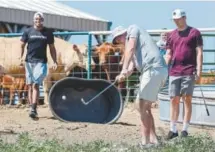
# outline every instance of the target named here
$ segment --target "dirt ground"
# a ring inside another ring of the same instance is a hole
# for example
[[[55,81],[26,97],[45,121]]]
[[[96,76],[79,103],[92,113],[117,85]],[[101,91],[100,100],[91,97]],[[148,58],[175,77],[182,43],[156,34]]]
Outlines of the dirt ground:
[[[125,106],[125,108],[121,117],[115,124],[109,125],[94,124],[84,123],[65,123],[58,120],[54,118],[48,107],[39,107],[38,112],[40,117],[38,121],[31,120],[28,116],[28,108],[6,108],[5,106],[0,108],[0,118],[1,122],[0,129],[0,138],[6,141],[11,142],[15,142],[19,133],[28,132],[33,139],[49,139],[56,138],[64,143],[69,144],[75,143],[88,142],[98,140],[104,140],[110,142],[123,142],[131,144],[135,144],[140,141],[140,135],[139,131],[140,125],[137,112],[134,110],[133,105],[130,103]],[[159,108],[153,108],[153,112],[155,120],[156,125],[156,129],[159,136],[164,136],[167,134],[169,127],[169,122],[164,122],[159,120]],[[204,127],[198,126],[190,126],[189,130],[191,134],[207,132],[215,139],[215,128]]]

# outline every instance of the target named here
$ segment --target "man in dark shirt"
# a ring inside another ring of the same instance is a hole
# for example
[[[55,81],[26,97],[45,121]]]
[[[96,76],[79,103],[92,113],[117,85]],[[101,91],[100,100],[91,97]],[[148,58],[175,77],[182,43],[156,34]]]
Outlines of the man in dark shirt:
[[[188,128],[191,117],[192,109],[192,98],[195,81],[200,78],[202,68],[203,48],[202,50],[203,42],[202,37],[200,31],[194,28],[187,25],[186,20],[186,15],[185,11],[180,9],[173,10],[173,17],[174,21],[178,28],[168,34],[166,61],[169,66],[169,92],[171,105],[170,110],[170,130],[167,139],[171,139],[178,136],[178,132],[176,126],[176,122],[178,121],[180,97],[182,97],[184,102],[185,108],[185,112],[183,124],[183,128],[181,134],[182,137],[186,137],[188,134]]]
[[[29,116],[33,118],[37,118],[37,103],[39,95],[39,86],[42,82],[47,74],[48,70],[47,69],[47,56],[46,49],[48,44],[49,46],[51,55],[54,62],[54,64],[53,68],[56,69],[57,67],[56,54],[56,50],[54,44],[54,37],[52,31],[49,30],[43,26],[44,18],[43,14],[39,12],[38,12],[34,14],[34,26],[31,27],[24,31],[24,32],[21,38],[21,61],[23,56],[26,43],[28,43],[26,56],[25,61],[26,78],[26,82],[28,86],[28,99],[31,105],[31,108]]]

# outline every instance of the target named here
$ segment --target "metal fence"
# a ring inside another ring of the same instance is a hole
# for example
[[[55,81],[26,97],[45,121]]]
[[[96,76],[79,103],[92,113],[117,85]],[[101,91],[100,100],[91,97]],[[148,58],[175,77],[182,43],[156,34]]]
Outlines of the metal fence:
[[[92,50],[92,41],[93,35],[108,35],[112,32],[108,31],[103,31],[99,32],[55,32],[54,34],[55,36],[62,35],[81,35],[86,36],[88,37],[87,48],[87,70],[83,68],[78,67],[74,67],[71,71],[70,75],[68,76],[72,76],[90,79],[108,79],[107,72],[110,76],[111,81],[114,81],[116,75],[120,73],[121,69],[121,65],[119,64],[121,57],[122,56],[118,53],[112,54],[107,57],[108,62],[107,63],[109,64],[105,65],[101,66],[99,63],[98,57],[93,55]],[[209,85],[214,85],[214,79],[213,81],[215,70],[215,47],[214,43],[215,33],[215,29],[199,29],[202,33],[204,42],[204,49],[203,78],[207,81],[204,81],[204,85],[211,84]],[[139,82],[139,75],[140,75],[138,71],[136,71],[125,81],[126,82],[119,85],[119,88],[122,93],[124,100],[130,101],[134,99],[135,99]],[[172,30],[148,30],[148,31],[156,42],[159,39],[160,33],[164,32],[168,32]],[[18,37],[22,35],[22,33],[11,33],[7,34],[0,34],[0,37]],[[43,89],[41,85],[40,90],[40,97],[43,98]],[[108,71],[104,71],[104,66],[108,67]],[[93,63],[94,68],[92,68],[92,61],[94,64]],[[10,44],[6,45],[10,46]],[[13,61],[11,61],[12,65]],[[60,65],[58,66],[62,66],[64,65]],[[57,73],[60,74],[62,73]]]

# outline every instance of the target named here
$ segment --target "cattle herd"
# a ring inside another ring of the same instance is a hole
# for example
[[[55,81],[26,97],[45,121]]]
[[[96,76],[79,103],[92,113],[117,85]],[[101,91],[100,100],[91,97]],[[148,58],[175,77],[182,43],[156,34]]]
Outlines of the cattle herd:
[[[0,54],[1,52],[0,61],[0,84],[1,88],[0,97],[0,104],[10,103],[8,105],[13,105],[13,99],[16,91],[18,98],[18,105],[27,103],[27,87],[25,84],[25,69],[23,65],[20,65],[20,58],[19,60],[20,52],[19,50],[20,46],[20,38],[18,37],[10,38],[0,37]],[[72,76],[86,78],[88,69],[88,47],[86,44],[78,45],[72,44],[63,40],[59,38],[55,37],[55,45],[57,53],[57,60],[59,65],[56,71],[52,70],[52,68],[48,68],[48,74],[43,83],[44,99],[44,104],[48,104],[48,93],[50,89],[54,82],[65,77]],[[121,45],[115,45],[105,42],[92,47],[91,66],[92,79],[105,79],[109,81],[114,81],[116,75],[118,75],[121,70],[123,61],[124,47]],[[123,97],[127,94],[126,86],[126,81],[117,86],[121,91]],[[47,46],[48,67],[53,64],[50,53],[49,49]],[[213,76],[212,78],[201,79],[199,83],[210,83],[215,80]],[[4,96],[8,94],[4,92],[9,92],[9,101],[4,101]],[[135,75],[139,75],[137,71],[135,71]],[[135,80],[137,84],[138,80]],[[26,54],[26,47],[25,52]]]
[[[20,54],[20,38],[18,37],[8,38],[4,37],[0,37],[0,50],[1,54],[0,61],[0,84],[1,88],[0,97],[0,105],[7,104],[11,105],[13,104],[15,92],[17,93],[18,99],[18,105],[27,103],[27,87],[25,84],[25,67],[21,63],[19,58]],[[49,48],[47,46],[48,68],[48,72],[47,76],[43,82],[44,100],[44,104],[48,104],[48,93],[50,89],[54,82],[65,77],[72,76],[86,78],[88,69],[88,47],[86,44],[78,45],[72,44],[59,38],[55,37],[55,45],[57,53],[57,61],[59,65],[55,71],[50,67],[53,63],[50,53]],[[121,70],[124,50],[124,47],[120,45],[114,45],[110,43],[105,42],[92,48],[91,65],[91,75],[92,79],[105,79],[109,81],[113,81],[116,75],[118,75]],[[118,88],[125,88],[125,83],[118,84]],[[9,101],[3,100],[5,95],[8,95]],[[121,89],[123,94],[126,90]],[[26,53],[26,47],[25,52],[24,57]]]

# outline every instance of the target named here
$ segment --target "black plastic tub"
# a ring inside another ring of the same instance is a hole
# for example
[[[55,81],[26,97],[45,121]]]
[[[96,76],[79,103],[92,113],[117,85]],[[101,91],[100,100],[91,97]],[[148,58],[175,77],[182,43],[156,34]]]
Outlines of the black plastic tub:
[[[49,93],[49,106],[55,118],[65,122],[86,122],[91,123],[110,124],[116,122],[122,114],[124,108],[124,104],[120,93],[118,89],[113,85],[107,90],[86,106],[80,99],[82,98],[87,102],[108,86],[112,84],[106,80],[96,79],[86,79],[74,77],[67,77],[56,82],[52,87]]]

